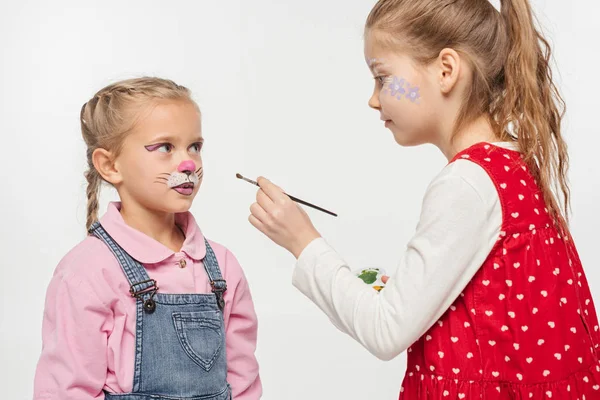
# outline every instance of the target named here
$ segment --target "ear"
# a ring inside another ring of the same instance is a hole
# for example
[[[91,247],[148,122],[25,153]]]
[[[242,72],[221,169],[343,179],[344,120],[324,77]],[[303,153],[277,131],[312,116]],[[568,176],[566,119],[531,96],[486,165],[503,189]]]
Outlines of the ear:
[[[105,180],[114,186],[122,182],[122,177],[120,173],[116,168],[113,155],[110,151],[102,148],[99,148],[93,151],[92,158],[93,164],[96,169],[102,177]]]
[[[455,50],[448,48],[444,48],[439,54],[437,63],[439,67],[438,75],[440,80],[440,89],[443,94],[448,94],[455,88],[459,78],[461,66],[461,57]]]

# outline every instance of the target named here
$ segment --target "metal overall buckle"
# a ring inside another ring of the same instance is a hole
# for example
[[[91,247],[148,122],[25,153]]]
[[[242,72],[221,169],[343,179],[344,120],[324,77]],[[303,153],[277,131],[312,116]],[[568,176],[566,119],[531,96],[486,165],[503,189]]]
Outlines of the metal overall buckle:
[[[157,282],[153,279],[149,279],[144,281],[133,284],[130,288],[130,292],[131,296],[143,301],[143,309],[148,313],[154,313],[156,306],[156,302],[152,299],[158,290]],[[152,285],[144,289],[139,290],[135,291],[135,286],[146,284],[147,283],[152,283]],[[150,298],[144,301],[142,297],[150,292]]]
[[[224,297],[223,299],[223,294],[227,289],[226,280],[222,279],[211,280],[210,284],[212,288],[212,292],[216,294],[218,305],[220,310],[223,311],[225,304]],[[223,282],[225,287],[221,288],[215,286],[216,282]]]

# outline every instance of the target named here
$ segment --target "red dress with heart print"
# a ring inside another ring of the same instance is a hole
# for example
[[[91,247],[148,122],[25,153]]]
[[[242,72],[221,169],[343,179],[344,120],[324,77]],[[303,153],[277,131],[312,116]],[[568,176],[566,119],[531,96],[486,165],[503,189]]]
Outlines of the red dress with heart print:
[[[546,209],[539,189],[518,152],[482,142],[458,154],[454,160],[461,158],[478,164],[487,172],[497,188],[503,212],[502,228],[497,242],[478,272],[450,308],[408,351],[408,365],[400,395],[401,400],[438,399],[485,399],[489,400],[512,399],[600,399],[600,365],[597,352],[599,340],[597,317],[589,288],[573,242],[569,237],[563,237],[554,226]]]

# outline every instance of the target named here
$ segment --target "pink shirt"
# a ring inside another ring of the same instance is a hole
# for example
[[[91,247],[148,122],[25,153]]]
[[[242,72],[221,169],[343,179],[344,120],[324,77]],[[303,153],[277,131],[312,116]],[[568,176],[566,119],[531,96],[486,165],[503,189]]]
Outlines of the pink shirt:
[[[34,386],[34,399],[50,399],[71,400],[104,399],[103,389],[113,393],[126,393],[132,390],[134,369],[136,301],[129,293],[129,284],[118,262],[107,246],[95,237],[89,236],[69,252],[60,262],[48,287],[42,329],[42,351],[36,372]],[[212,293],[202,261],[206,251],[204,237],[190,212],[178,214],[175,219],[185,232],[186,238],[181,250],[175,253],[157,241],[126,225],[119,212],[120,203],[111,203],[100,222],[109,235],[129,254],[144,265],[150,277],[156,280],[162,293]],[[249,288],[242,269],[233,254],[221,245],[210,241],[228,288],[224,295],[225,303],[224,315],[229,382],[236,400],[252,400],[261,398],[262,388],[255,352],[257,336],[257,320]]]

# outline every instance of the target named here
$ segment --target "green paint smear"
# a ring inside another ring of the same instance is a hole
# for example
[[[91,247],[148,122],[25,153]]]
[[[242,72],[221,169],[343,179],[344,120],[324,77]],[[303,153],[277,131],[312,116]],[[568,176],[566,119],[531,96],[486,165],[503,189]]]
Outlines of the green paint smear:
[[[366,284],[372,284],[377,280],[377,276],[378,272],[376,271],[363,271],[358,277],[363,280]]]

